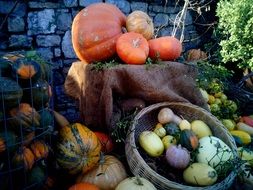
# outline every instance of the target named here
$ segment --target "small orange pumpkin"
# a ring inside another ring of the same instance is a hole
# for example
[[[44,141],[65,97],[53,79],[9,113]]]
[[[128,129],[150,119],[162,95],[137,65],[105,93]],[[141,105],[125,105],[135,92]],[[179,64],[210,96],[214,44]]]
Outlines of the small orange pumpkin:
[[[126,63],[129,64],[143,64],[145,63],[148,56],[149,50],[148,42],[147,41],[141,34],[133,32],[129,32],[124,34],[119,37],[116,43],[116,48],[118,56]]]
[[[176,38],[171,36],[163,36],[165,37],[161,37],[154,39],[152,39],[148,41],[149,45],[149,57],[151,57],[153,59],[160,59],[164,61],[174,60],[178,58],[181,55],[182,51],[182,45],[180,41]]]
[[[144,12],[142,11],[133,11],[132,13],[127,16],[126,23],[126,28],[128,32],[134,32],[142,34],[147,40],[151,39],[153,37],[154,33],[154,28],[152,19]]]
[[[36,160],[42,159],[43,158],[47,158],[47,157],[49,153],[49,146],[42,140],[37,140],[33,142],[30,146],[32,151],[34,155]]]
[[[69,188],[68,190],[100,190],[97,186],[90,183],[78,183],[74,185]]]
[[[67,170],[71,174],[76,174],[80,172],[86,173],[86,172],[94,167],[99,160],[99,156],[101,149],[101,144],[98,139],[96,135],[89,129],[85,126],[79,123],[74,123],[60,128],[57,144],[56,147],[56,158],[58,163],[62,168]]]
[[[107,153],[111,152],[114,148],[114,146],[113,142],[111,138],[108,134],[101,132],[98,131],[94,132],[98,138],[102,146],[101,150],[103,153]]]
[[[38,112],[28,104],[26,103],[21,103],[19,106],[19,107],[11,109],[10,112],[10,116],[12,117],[9,121],[9,123],[14,130],[15,131],[19,132],[21,124],[23,132],[31,132],[35,130],[35,127],[40,125],[40,116]]]
[[[32,169],[33,165],[35,161],[35,158],[31,150],[28,148],[24,146],[22,147],[14,154],[12,162],[13,162],[14,166],[18,167],[23,166],[24,166],[25,169],[28,170]]]

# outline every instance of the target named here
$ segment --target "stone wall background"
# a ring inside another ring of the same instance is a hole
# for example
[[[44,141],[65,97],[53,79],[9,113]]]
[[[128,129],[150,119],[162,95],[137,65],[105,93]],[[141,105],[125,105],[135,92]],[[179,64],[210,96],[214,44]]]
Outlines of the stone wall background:
[[[183,1],[176,4],[177,0],[148,0],[144,1],[138,0],[53,0],[0,0],[0,51],[6,52],[24,50],[36,50],[39,55],[53,64],[53,72],[54,108],[65,116],[71,121],[75,121],[79,120],[78,106],[75,101],[71,99],[64,94],[63,84],[71,63],[77,59],[72,47],[71,38],[71,26],[74,16],[83,8],[93,3],[100,2],[105,2],[114,4],[119,8],[127,15],[134,10],[141,10],[148,13],[153,19],[154,25],[157,28],[163,26],[156,36],[170,35],[173,28],[173,22],[178,12],[182,10]],[[203,12],[200,17],[194,10],[188,10],[185,22],[184,43],[184,51],[193,48],[199,48],[209,40],[212,31],[206,31],[208,24],[212,22],[214,18],[213,11]]]

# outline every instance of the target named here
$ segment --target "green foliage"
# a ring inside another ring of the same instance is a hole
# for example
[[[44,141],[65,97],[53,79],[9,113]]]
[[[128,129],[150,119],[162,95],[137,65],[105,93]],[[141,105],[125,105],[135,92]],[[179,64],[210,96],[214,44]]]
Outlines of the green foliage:
[[[213,93],[217,92],[222,91],[226,88],[226,83],[227,79],[232,77],[233,73],[233,72],[227,69],[223,66],[221,65],[217,65],[211,64],[207,61],[200,61],[196,63],[196,65],[198,69],[198,73],[196,81],[199,87],[200,87],[207,90],[208,89]],[[218,84],[220,85],[218,87],[221,89],[217,89],[217,83]],[[211,87],[210,84],[213,84]]]
[[[109,61],[94,62],[92,65],[93,67],[92,69],[96,71],[101,71],[105,69],[111,68],[115,66],[119,65],[119,64],[118,60],[114,59],[113,59]]]
[[[220,0],[217,5],[216,15],[217,15],[219,19],[217,28],[220,35],[220,39],[221,39],[219,43],[221,47],[220,53],[222,58],[223,63],[229,63],[236,64],[240,68],[249,68],[253,70],[253,37],[252,33],[253,29],[253,5],[252,0]]]

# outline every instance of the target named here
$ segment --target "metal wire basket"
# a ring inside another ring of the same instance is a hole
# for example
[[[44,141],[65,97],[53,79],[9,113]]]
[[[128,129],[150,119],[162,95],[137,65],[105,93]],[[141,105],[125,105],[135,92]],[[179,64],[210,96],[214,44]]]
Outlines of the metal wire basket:
[[[52,85],[52,70],[50,64],[32,59],[36,57],[27,58],[24,54],[14,53],[10,53],[1,55],[0,62],[0,146],[0,190],[33,189],[39,189],[47,178],[47,161],[46,154],[50,151],[51,135],[54,124],[53,114],[50,108],[53,106],[51,89]],[[24,74],[27,78],[20,76],[18,70],[22,66],[29,67],[28,62],[34,62],[30,64],[36,65],[38,72],[36,77],[31,77],[32,75],[30,68]],[[34,142],[41,142],[44,147],[45,155],[34,152]]]
[[[232,184],[236,176],[236,172],[232,171],[228,174],[226,178],[220,181],[213,185],[204,187],[191,186],[181,183],[173,181],[161,175],[155,171],[154,167],[147,163],[143,156],[140,154],[140,150],[138,144],[138,138],[141,132],[147,130],[151,130],[157,123],[157,117],[158,113],[162,108],[167,107],[173,110],[174,114],[181,115],[186,119],[190,121],[197,119],[204,121],[210,128],[214,136],[216,136],[225,142],[232,150],[235,155],[237,155],[236,150],[236,145],[233,138],[217,118],[216,118],[207,111],[197,106],[187,103],[163,102],[165,103],[158,103],[145,108],[137,114],[133,121],[133,123],[129,130],[126,140],[125,151],[126,156],[131,172],[136,176],[140,176],[145,178],[151,181],[158,189],[163,190],[177,189],[184,190],[184,189],[191,190],[224,190],[229,188]]]
[[[235,84],[236,83],[229,82],[227,86],[228,86],[226,93],[229,98],[237,102],[238,105],[241,112],[245,115],[249,115],[253,114],[253,91],[246,86],[246,82],[249,78],[253,77],[253,72],[251,72],[243,77],[239,82]]]

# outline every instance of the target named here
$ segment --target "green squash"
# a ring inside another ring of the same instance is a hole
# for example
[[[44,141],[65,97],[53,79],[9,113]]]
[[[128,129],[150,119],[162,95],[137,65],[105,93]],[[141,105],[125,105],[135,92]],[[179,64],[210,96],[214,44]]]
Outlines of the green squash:
[[[197,137],[193,131],[188,129],[186,129],[182,131],[181,130],[179,144],[180,144],[188,150],[191,151],[195,150],[198,146],[199,142],[198,143],[198,139]]]
[[[47,105],[49,102],[51,95],[51,88],[47,81],[40,79],[38,81],[34,82],[30,88],[24,89],[24,96],[23,101],[32,104],[38,110],[42,108],[47,107]]]
[[[166,131],[166,135],[170,135],[176,137],[174,138],[179,139],[180,133],[181,131],[177,124],[173,122],[171,122],[166,124],[165,123],[164,127]]]
[[[3,105],[5,110],[11,108],[18,106],[19,102],[20,102],[23,95],[23,91],[22,89],[17,82],[13,80],[6,77],[0,77],[0,99],[1,105]]]

